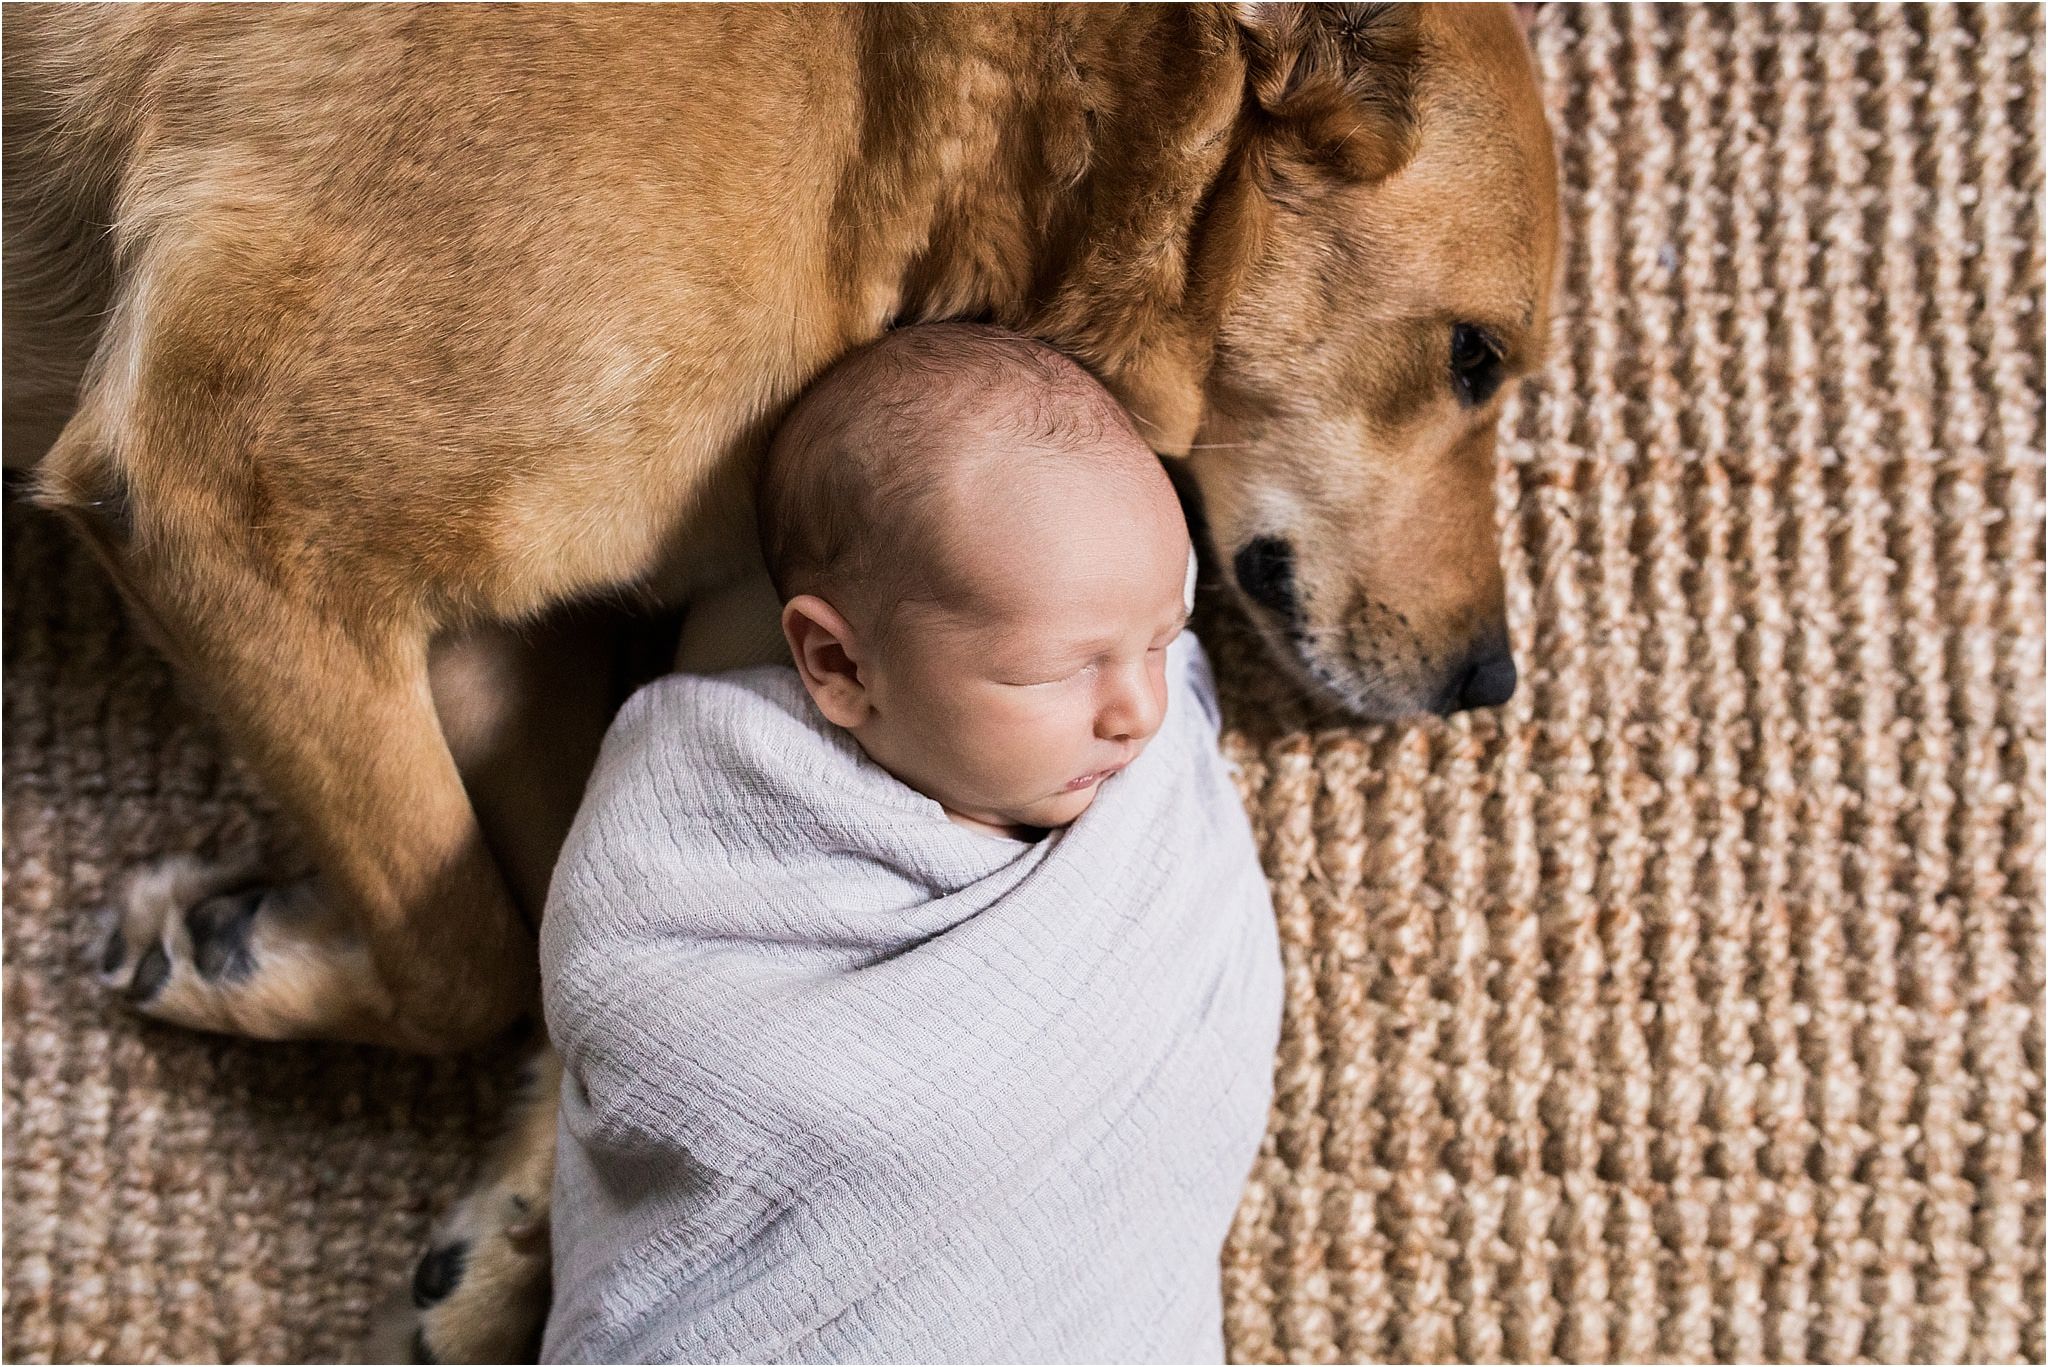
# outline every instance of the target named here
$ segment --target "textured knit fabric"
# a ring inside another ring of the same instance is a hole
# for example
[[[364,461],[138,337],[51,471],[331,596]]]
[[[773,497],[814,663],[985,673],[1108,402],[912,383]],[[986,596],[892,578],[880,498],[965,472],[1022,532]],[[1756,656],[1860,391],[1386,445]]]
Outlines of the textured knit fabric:
[[[552,885],[542,940],[544,1000],[566,1073],[554,1210],[556,1301],[545,1356],[578,1361],[1221,1361],[1220,1251],[1266,1124],[1282,990],[1272,910],[1249,827],[1219,749],[1213,686],[1196,638],[1185,634],[1168,653],[1169,702],[1162,730],[1074,824],[1032,844],[970,831],[875,764],[819,714],[789,667],[668,678],[634,695],[612,728]]]
[[[1550,361],[1506,407],[1497,491],[1520,691],[1500,712],[1368,727],[1304,712],[1221,610],[1206,619],[1232,754],[1278,909],[1288,992],[1269,1142],[1224,1256],[1227,1343],[1237,1360],[2043,1361],[2043,1325],[2043,14],[2037,6],[1546,6],[1532,34],[1561,155],[1565,262]],[[5,540],[5,1354],[20,1361],[334,1361],[394,1294],[491,1134],[510,1058],[421,1061],[361,1049],[243,1044],[139,1023],[91,981],[98,907],[118,873],[166,849],[253,853],[276,828],[251,785],[130,628],[91,557],[50,520],[9,504]]]

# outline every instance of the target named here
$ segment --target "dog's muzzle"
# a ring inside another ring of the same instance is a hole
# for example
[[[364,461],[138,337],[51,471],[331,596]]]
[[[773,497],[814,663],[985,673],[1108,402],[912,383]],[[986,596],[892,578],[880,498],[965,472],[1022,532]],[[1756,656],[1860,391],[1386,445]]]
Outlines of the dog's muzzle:
[[[1503,624],[1495,624],[1483,633],[1460,661],[1434,684],[1433,700],[1427,683],[1421,698],[1411,703],[1442,716],[1466,710],[1500,706],[1510,700],[1519,680]],[[1232,558],[1231,569],[1238,586],[1253,603],[1274,615],[1289,634],[1299,637],[1303,628],[1301,600],[1296,580],[1294,549],[1285,538],[1263,534],[1246,542]]]

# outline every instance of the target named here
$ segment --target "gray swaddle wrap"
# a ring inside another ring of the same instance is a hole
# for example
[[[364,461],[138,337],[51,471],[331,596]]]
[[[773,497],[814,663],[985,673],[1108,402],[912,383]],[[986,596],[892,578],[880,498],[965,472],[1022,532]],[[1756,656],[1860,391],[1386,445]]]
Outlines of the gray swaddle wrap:
[[[630,698],[613,726],[553,879],[542,940],[547,1019],[566,1066],[553,1225],[556,1289],[544,1360],[1213,1361],[1222,1357],[1218,1255],[1266,1124],[1282,989],[1272,909],[1246,817],[1218,749],[1213,682],[1193,635],[1171,647],[1168,715],[1157,737],[1072,826],[1032,845],[972,832],[876,765],[816,712],[792,668],[664,678]]]

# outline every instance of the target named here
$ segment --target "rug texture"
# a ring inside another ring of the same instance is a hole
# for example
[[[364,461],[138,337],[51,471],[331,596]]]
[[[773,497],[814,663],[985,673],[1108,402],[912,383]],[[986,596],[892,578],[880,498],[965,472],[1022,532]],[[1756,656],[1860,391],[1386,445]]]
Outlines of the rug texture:
[[[1569,247],[1552,366],[1510,409],[1498,489],[1521,691],[1501,713],[1362,729],[1304,712],[1226,619],[1209,615],[1239,763],[1280,915],[1289,1000],[1271,1134],[1224,1258],[1227,1338],[1237,1359],[2037,1360],[2043,1357],[2043,634],[2042,19],[2039,9],[1582,9],[1547,6],[1535,38],[1561,148]],[[14,1360],[329,1359],[350,1349],[372,1307],[403,1285],[434,1212],[471,1169],[502,1098],[509,1056],[431,1065],[354,1049],[242,1046],[137,1023],[89,981],[97,906],[120,870],[164,850],[260,848],[276,823],[120,616],[102,575],[44,516],[10,505],[5,556],[5,1355]]]

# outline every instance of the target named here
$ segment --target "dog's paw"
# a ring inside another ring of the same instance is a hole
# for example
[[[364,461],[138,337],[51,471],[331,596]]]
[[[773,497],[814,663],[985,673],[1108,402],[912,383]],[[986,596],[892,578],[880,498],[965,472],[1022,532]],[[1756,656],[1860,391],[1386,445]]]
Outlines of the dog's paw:
[[[383,1314],[366,1352],[369,1361],[516,1363],[536,1361],[551,1294],[550,1208],[559,1068],[551,1051],[544,1051],[534,1061],[524,1096],[515,1108],[507,1131],[478,1185],[450,1212],[414,1269],[407,1297]]]
[[[521,1193],[478,1191],[459,1205],[437,1234],[434,1243],[414,1267],[407,1293],[384,1312],[364,1356],[364,1361],[430,1363],[528,1363],[536,1361],[551,1288],[546,1198]]]
[[[356,1015],[385,997],[367,952],[355,933],[327,908],[310,879],[273,886],[260,881],[248,865],[213,865],[188,854],[163,859],[132,874],[118,894],[96,959],[100,980],[145,1016],[191,1028],[271,1039],[297,1038],[332,1033],[339,1017]]]
[[[109,926],[97,954],[100,981],[148,1014],[179,1020],[197,993],[246,982],[255,972],[256,960],[252,937],[266,890],[247,867],[211,865],[192,855],[170,856],[133,873],[117,894]]]
[[[416,1264],[409,1293],[417,1323],[407,1341],[414,1362],[534,1362],[552,1291],[547,1194],[483,1190],[461,1204],[436,1243]]]

